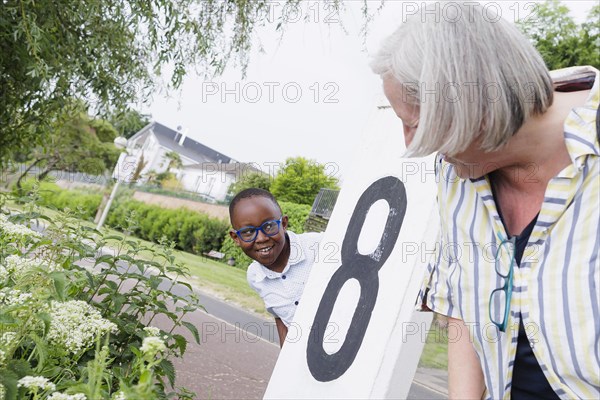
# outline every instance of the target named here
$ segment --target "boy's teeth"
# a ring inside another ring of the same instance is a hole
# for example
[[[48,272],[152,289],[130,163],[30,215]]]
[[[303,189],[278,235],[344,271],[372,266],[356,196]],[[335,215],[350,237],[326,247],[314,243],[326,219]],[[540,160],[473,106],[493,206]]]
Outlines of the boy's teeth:
[[[265,253],[269,251],[271,248],[272,247],[267,247],[269,248],[265,248],[258,251],[264,253]]]

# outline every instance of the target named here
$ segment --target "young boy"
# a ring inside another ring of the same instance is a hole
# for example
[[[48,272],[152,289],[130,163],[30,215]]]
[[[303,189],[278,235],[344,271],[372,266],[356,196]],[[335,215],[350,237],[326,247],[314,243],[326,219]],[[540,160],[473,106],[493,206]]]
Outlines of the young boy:
[[[229,206],[230,219],[233,229],[229,231],[231,237],[247,256],[255,260],[248,268],[247,273],[248,284],[263,298],[267,311],[274,316],[280,340],[280,346],[282,346],[293,318],[311,269],[315,260],[322,235],[318,233],[296,234],[288,229],[288,217],[282,214],[281,208],[274,197],[270,192],[256,188],[250,188],[240,192],[234,197]]]

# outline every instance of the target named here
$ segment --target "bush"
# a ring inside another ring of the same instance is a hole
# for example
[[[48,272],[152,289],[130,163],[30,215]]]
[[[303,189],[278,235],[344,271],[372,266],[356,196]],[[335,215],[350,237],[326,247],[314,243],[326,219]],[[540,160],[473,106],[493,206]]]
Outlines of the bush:
[[[199,254],[213,250],[220,249],[223,243],[223,238],[228,229],[228,222],[210,217],[204,214],[186,209],[167,209],[117,196],[107,217],[106,225],[123,231],[139,238],[157,243],[164,239],[173,242],[176,248],[190,253]],[[92,194],[76,190],[65,190],[53,183],[47,182],[40,182],[36,189],[37,182],[29,180],[24,182],[23,187],[24,193],[35,193],[39,205],[63,211],[70,209],[74,215],[86,220],[92,221],[96,214],[102,198],[101,194]]]
[[[142,185],[135,185],[135,191],[139,191],[143,192],[159,194],[172,197],[192,200],[207,203],[214,203],[214,200],[206,197],[206,196],[199,193],[190,192],[182,190],[170,190],[163,188],[146,184]],[[228,202],[225,203],[228,204]]]
[[[282,209],[283,214],[288,216],[288,229],[296,233],[304,233],[304,225],[307,219],[311,209],[311,206],[283,201],[279,203]],[[245,269],[249,266],[252,261],[235,243],[230,237],[227,232],[222,242],[223,243],[220,251],[226,255],[225,260],[233,257],[235,261],[235,267]]]
[[[279,203],[282,209],[283,215],[288,215],[289,220],[288,224],[288,229],[296,233],[303,233],[305,224],[311,209],[310,205],[291,203],[293,202],[280,201]]]
[[[106,224],[111,227],[129,232],[137,237],[154,242],[158,242],[165,239],[174,243],[175,248],[195,254],[200,254],[221,248],[224,236],[228,229],[228,223],[223,220],[212,218],[204,214],[186,209],[167,209],[133,200],[128,199],[116,201],[107,217]]]
[[[24,181],[22,188],[23,193],[31,193],[36,191],[39,195],[38,204],[43,206],[61,211],[69,209],[76,215],[84,220],[93,221],[102,200],[102,194],[95,194],[80,190],[66,190],[51,182],[38,182],[32,179]],[[17,188],[13,188],[13,194],[16,195]]]
[[[65,398],[69,395],[83,394],[89,399],[133,398],[150,400],[171,398],[192,399],[195,395],[181,387],[173,394],[167,387],[175,387],[175,372],[171,357],[182,357],[189,341],[174,328],[187,328],[199,344],[199,329],[183,318],[199,308],[198,298],[186,282],[175,280],[190,275],[183,266],[175,262],[170,245],[147,249],[140,243],[118,236],[104,237],[82,225],[80,221],[59,215],[52,219],[41,214],[36,204],[39,200],[34,191],[24,213],[9,212],[3,209],[4,202],[0,196],[0,320],[0,398],[8,400],[25,399]],[[190,291],[182,296],[170,291],[174,285],[185,285]],[[45,224],[44,234],[31,230],[34,220]],[[152,253],[150,261],[138,257],[140,251]],[[109,240],[116,245],[115,253],[105,251]],[[127,290],[126,282],[136,282]],[[160,328],[153,326],[160,320]]]

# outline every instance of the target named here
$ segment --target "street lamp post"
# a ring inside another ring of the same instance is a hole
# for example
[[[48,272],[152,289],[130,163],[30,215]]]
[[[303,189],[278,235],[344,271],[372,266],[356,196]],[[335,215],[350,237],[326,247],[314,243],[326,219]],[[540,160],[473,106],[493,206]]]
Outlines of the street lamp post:
[[[116,181],[114,185],[111,193],[106,205],[103,210],[102,214],[96,228],[97,230],[101,229],[104,223],[110,209],[112,203],[117,193],[121,180],[121,175],[118,161],[116,167]],[[126,148],[127,143],[127,139],[123,137],[117,137],[114,141],[115,146],[120,149]]]

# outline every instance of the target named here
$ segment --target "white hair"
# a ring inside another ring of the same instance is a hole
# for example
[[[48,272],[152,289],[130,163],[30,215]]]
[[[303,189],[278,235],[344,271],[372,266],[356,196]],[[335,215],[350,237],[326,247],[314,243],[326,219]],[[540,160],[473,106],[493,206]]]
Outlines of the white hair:
[[[544,113],[553,102],[553,87],[549,72],[540,55],[516,27],[503,19],[492,16],[481,6],[473,3],[445,2],[444,7],[450,4],[459,12],[451,16],[432,13],[430,5],[407,17],[402,25],[385,40],[379,52],[371,62],[371,68],[383,78],[392,77],[402,85],[406,102],[418,105],[420,110],[418,127],[406,154],[413,156],[422,156],[437,151],[451,155],[463,151],[479,137],[483,151],[492,151],[501,148],[530,116]]]

